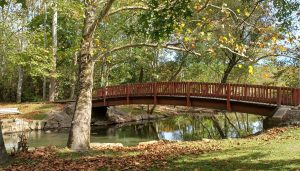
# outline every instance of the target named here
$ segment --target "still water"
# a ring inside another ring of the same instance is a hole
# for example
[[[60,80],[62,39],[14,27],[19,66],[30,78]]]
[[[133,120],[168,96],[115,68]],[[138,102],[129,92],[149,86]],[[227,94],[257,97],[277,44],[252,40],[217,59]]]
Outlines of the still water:
[[[100,127],[92,127],[91,134],[91,142],[102,143],[121,143],[126,146],[136,145],[140,142],[155,140],[174,140],[185,141],[200,140],[204,138],[214,139],[229,138],[237,138],[253,134],[262,130],[263,129],[262,120],[263,118],[259,116],[235,113],[225,114],[221,114],[213,116],[211,115],[207,116],[199,115],[183,115],[160,120],[135,123],[130,123],[119,125],[112,125]],[[38,147],[52,145],[65,148],[68,137],[68,130],[61,130],[59,131],[53,131],[49,132],[41,131],[34,131],[26,133],[30,147]],[[12,150],[12,148],[17,146],[19,133],[10,134],[4,135],[4,139],[7,150]]]

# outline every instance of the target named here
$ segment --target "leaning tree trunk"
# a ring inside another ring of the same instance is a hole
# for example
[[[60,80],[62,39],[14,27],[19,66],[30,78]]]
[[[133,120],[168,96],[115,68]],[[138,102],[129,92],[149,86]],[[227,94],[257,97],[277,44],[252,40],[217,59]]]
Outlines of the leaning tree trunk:
[[[93,79],[93,75],[94,63],[91,55],[93,34],[95,26],[93,24],[95,21],[96,6],[91,4],[86,6],[83,34],[83,38],[81,44],[81,50],[79,58],[79,76],[78,80],[79,84],[79,90],[78,95],[76,101],[75,111],[72,122],[71,129],[69,135],[68,143],[68,147],[76,151],[87,151],[90,147],[90,127],[91,117],[92,99]]]
[[[227,83],[228,79],[229,76],[233,69],[237,64],[239,62],[240,58],[238,58],[236,54],[231,54],[231,57],[227,57],[229,58],[229,63],[228,63],[226,68],[223,74],[221,81],[221,83]],[[230,54],[226,55],[229,56],[229,55]]]
[[[52,45],[53,50],[52,67],[50,79],[49,92],[49,100],[50,102],[54,102],[55,98],[56,88],[56,69],[57,51],[57,19],[58,15],[57,10],[57,2],[53,2],[55,3],[54,6],[53,10],[54,12],[52,22]]]
[[[0,164],[1,164],[7,161],[8,160],[8,156],[6,150],[3,137],[2,132],[2,121],[0,121]]]

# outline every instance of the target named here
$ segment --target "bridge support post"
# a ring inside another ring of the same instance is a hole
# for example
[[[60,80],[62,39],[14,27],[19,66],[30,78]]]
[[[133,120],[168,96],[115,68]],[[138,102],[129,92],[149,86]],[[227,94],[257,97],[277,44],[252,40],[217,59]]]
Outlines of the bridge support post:
[[[105,86],[103,90],[104,101],[102,102],[104,102],[104,106],[106,106],[106,97],[107,91]]]
[[[126,101],[128,106],[129,104],[129,99],[130,101],[129,96],[129,91],[130,93],[129,88],[130,88],[129,84],[127,84],[126,93]]]
[[[230,113],[231,109],[231,105],[230,101],[231,97],[231,88],[230,84],[227,84],[227,111],[229,111]]]
[[[281,87],[278,87],[277,90],[277,106],[280,107],[282,102],[282,92]]]
[[[299,106],[300,104],[300,89],[298,87],[297,92],[297,106]]]
[[[186,94],[187,106],[190,107],[191,106],[190,95],[190,82],[188,82],[187,85],[186,90]]]
[[[154,92],[154,105],[157,105],[157,83],[154,83],[153,87],[154,86],[153,88]]]

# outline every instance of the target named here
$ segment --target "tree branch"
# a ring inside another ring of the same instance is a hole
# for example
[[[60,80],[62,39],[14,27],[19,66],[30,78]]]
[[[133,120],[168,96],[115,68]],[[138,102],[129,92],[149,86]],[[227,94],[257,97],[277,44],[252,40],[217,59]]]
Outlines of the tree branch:
[[[241,20],[242,22],[248,24],[246,25],[250,25],[252,24],[248,23],[244,20],[239,17],[238,16],[233,10],[227,7],[221,7],[211,4],[207,4],[207,6],[211,6],[211,7],[223,10],[227,10],[233,15],[236,20]]]
[[[117,51],[123,50],[129,48],[139,47],[143,47],[160,48],[158,47],[163,48],[171,50],[186,52],[193,54],[197,56],[202,56],[201,54],[191,50],[184,48],[173,46],[167,45],[163,45],[148,43],[139,43],[135,44],[129,44],[122,46],[114,48],[100,55],[95,55],[95,60],[97,60],[97,58],[101,58],[106,56]]]
[[[206,1],[202,7],[197,11],[198,13],[205,9],[207,7],[210,0],[206,0]]]
[[[249,57],[244,54],[239,53],[231,49],[230,48],[223,45],[220,45],[221,50],[222,49],[226,49],[232,53],[242,57],[246,58],[251,61],[253,61],[253,60],[249,58]]]
[[[98,23],[102,22],[105,16],[107,16],[107,15],[115,0],[107,0],[107,2],[104,6],[99,15],[99,16],[96,17],[96,19],[92,25],[91,29],[92,28],[95,29]]]
[[[148,10],[149,8],[148,7],[138,6],[126,6],[128,7],[123,7],[115,10],[107,14],[107,16],[111,16],[123,11],[138,10]]]
[[[237,25],[237,28],[241,26],[244,22],[250,18],[254,12],[261,1],[262,0],[260,0],[257,2],[256,3],[249,16],[248,16],[244,19],[243,19],[241,23]]]

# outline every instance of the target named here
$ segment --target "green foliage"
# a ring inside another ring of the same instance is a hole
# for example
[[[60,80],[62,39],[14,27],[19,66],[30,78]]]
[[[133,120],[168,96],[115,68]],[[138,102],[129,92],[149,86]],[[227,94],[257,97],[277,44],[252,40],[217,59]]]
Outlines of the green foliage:
[[[95,89],[107,85],[132,83],[139,82],[142,77],[142,82],[169,81],[189,81],[220,82],[228,70],[229,75],[226,81],[234,83],[256,83],[260,84],[297,86],[298,75],[295,66],[295,61],[284,66],[274,63],[266,70],[264,64],[277,59],[266,57],[262,63],[258,61],[262,56],[283,55],[295,56],[299,43],[294,30],[290,27],[291,33],[286,33],[273,23],[280,23],[283,29],[291,22],[291,17],[295,17],[295,12],[298,8],[298,1],[290,0],[259,1],[257,6],[253,1],[245,0],[240,1],[224,0],[210,1],[208,6],[204,6],[206,1],[190,0],[175,1],[155,0],[140,1],[136,0],[129,1],[116,1],[109,12],[128,7],[143,7],[143,9],[133,10],[122,10],[112,15],[106,16],[94,33],[92,54],[96,55],[109,54],[103,58],[98,59],[95,65],[94,80]],[[38,5],[38,1],[32,1],[19,0],[7,1],[1,0],[0,4],[4,17],[0,17],[0,72],[4,70],[0,78],[0,100],[14,100],[18,77],[17,68],[21,66],[25,70],[24,85],[24,99],[36,101],[41,100],[43,78],[50,75],[52,51],[52,20],[53,12],[51,4],[47,3],[47,19],[44,27],[45,14],[42,4]],[[58,0],[58,48],[57,71],[56,77],[57,81],[58,99],[67,99],[72,89],[70,88],[76,84],[74,76],[77,72],[76,57],[80,50],[84,13],[84,4],[78,0]],[[130,44],[150,43],[158,44],[158,47],[136,46],[109,53],[110,50]],[[182,52],[161,48],[165,44],[186,50],[188,54],[184,59]],[[8,12],[8,5],[15,6],[19,6]],[[46,48],[44,48],[44,31],[46,31]],[[22,51],[19,42],[23,41],[24,47]],[[99,4],[97,12],[101,10],[103,4]],[[253,69],[248,68],[253,65]]]
[[[273,0],[273,4],[276,9],[277,10],[275,15],[280,23],[283,29],[288,29],[292,22],[294,17],[292,17],[292,13],[298,10],[299,10],[299,5],[300,5],[299,1],[295,0]]]
[[[163,38],[167,38],[173,31],[180,24],[181,20],[184,20],[192,16],[192,9],[191,7],[192,1],[190,0],[172,1],[156,0],[150,0],[146,2],[149,9],[141,13],[138,20],[139,26],[131,26],[144,34],[150,36],[153,40],[158,41]]]

